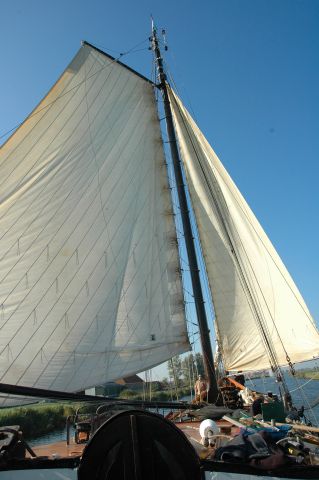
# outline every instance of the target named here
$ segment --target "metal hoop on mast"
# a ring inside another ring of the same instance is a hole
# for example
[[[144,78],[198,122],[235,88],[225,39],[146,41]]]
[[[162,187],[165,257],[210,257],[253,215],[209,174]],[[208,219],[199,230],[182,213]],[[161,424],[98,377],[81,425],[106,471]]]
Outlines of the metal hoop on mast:
[[[164,71],[163,62],[158,42],[156,29],[152,20],[152,35],[150,39],[154,53],[157,66],[159,85],[163,99],[167,131],[174,171],[176,185],[178,196],[186,246],[187,254],[189,262],[191,279],[200,334],[201,346],[202,346],[204,367],[209,386],[208,391],[208,401],[212,403],[216,402],[219,396],[219,392],[217,384],[212,350],[209,335],[209,331],[204,301],[194,240],[189,214],[189,210],[184,183],[180,156],[178,149],[170,104],[167,89],[166,75]]]

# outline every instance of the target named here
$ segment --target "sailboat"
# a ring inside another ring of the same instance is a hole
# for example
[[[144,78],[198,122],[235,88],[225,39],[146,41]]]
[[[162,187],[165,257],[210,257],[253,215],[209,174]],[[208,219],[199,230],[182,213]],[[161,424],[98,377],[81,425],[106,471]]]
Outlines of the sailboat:
[[[161,92],[185,238],[210,390],[210,400],[216,401],[218,392],[192,226],[188,215],[189,203],[184,185],[186,179],[198,231],[214,306],[216,334],[225,370],[241,372],[271,368],[281,381],[281,366],[319,357],[319,337],[315,324],[296,286],[258,221],[220,161],[178,96],[167,82],[156,32],[153,27],[151,42],[158,68],[158,80],[156,84],[118,60],[85,42],[50,91],[1,148],[0,328],[1,332],[0,376],[2,408],[25,401],[21,394],[53,396],[58,392],[68,399],[76,392],[148,369],[191,349],[187,333],[175,217],[156,96]],[[143,431],[145,445],[154,437],[172,463],[182,465],[184,460],[171,459],[170,449],[177,440],[194,466],[185,466],[185,476],[166,476],[161,478],[200,478],[200,463],[175,427],[158,427],[155,419],[134,411],[128,418],[120,416],[127,448],[133,451],[134,475],[122,478],[144,478],[137,454],[137,431]],[[53,466],[44,460],[36,467],[25,459],[21,468],[14,464],[15,473],[38,469],[39,474],[50,467],[52,475],[55,467],[66,478],[88,478],[97,460],[93,441],[84,455],[85,465],[56,458]],[[113,461],[120,429],[111,425],[107,434],[99,429],[97,453],[108,437],[108,463]],[[93,478],[110,478],[107,464]],[[4,463],[0,478],[9,478],[10,465]],[[218,478],[230,478],[227,468]],[[162,437],[166,428],[166,447]]]

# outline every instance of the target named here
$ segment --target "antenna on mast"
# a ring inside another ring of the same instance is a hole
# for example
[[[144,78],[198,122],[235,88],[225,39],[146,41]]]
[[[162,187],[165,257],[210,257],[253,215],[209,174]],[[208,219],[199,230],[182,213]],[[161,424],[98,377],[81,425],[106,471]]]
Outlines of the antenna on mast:
[[[165,29],[162,29],[162,33],[164,44],[164,48],[166,52],[168,49],[166,38],[166,33]]]

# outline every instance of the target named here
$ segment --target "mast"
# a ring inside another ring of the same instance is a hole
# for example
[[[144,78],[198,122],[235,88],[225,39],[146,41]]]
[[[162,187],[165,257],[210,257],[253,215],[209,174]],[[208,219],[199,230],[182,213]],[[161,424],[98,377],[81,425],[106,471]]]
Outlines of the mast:
[[[163,99],[167,131],[172,159],[178,196],[188,258],[189,262],[192,285],[200,334],[200,339],[202,348],[205,373],[209,385],[208,392],[208,401],[212,403],[216,402],[219,395],[214,364],[212,349],[209,334],[208,324],[204,301],[194,240],[190,219],[185,187],[184,183],[180,156],[178,150],[171,109],[167,89],[166,76],[163,66],[163,60],[161,54],[157,37],[156,29],[152,23],[152,33],[151,40],[157,66],[159,85]]]

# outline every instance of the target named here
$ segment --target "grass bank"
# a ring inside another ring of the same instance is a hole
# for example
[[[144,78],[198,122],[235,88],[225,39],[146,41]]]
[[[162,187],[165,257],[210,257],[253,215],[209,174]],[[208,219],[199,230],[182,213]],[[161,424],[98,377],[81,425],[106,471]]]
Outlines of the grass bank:
[[[177,395],[179,400],[183,397],[190,395],[189,388],[179,388],[176,396],[176,392],[166,391],[156,391],[152,392],[151,396],[151,400],[155,402],[158,401],[177,401]],[[142,392],[130,390],[131,389],[125,389],[120,392],[119,398],[130,400],[150,400],[150,396],[147,392],[146,397]]]
[[[8,426],[19,425],[23,433],[25,438],[30,439],[49,433],[55,430],[61,429],[65,426],[67,416],[74,414],[78,405],[76,406],[69,404],[51,404],[46,403],[23,407],[19,407],[0,409],[0,426]]]
[[[0,409],[0,426],[10,426],[19,425],[26,439],[32,439],[52,432],[59,429],[63,429],[66,424],[66,418],[70,415],[75,415],[77,408],[81,407],[81,413],[87,412],[90,407],[79,404],[63,403],[44,403],[21,407],[6,408]],[[176,401],[176,391],[172,397],[172,392],[168,391],[154,391],[151,398],[153,402],[160,401]],[[120,393],[119,397],[128,400],[145,400],[143,392],[138,392],[126,389]],[[189,389],[180,388],[177,393],[179,399],[189,395]],[[150,399],[148,393],[147,400]]]
[[[304,371],[297,371],[295,376],[299,378],[303,378],[310,379],[319,380],[319,371],[317,370],[306,370]]]

